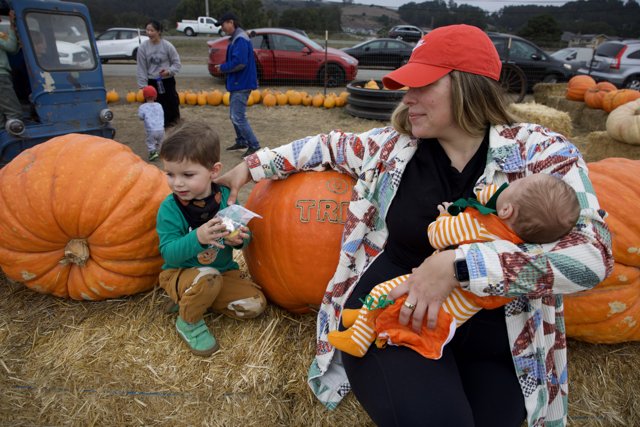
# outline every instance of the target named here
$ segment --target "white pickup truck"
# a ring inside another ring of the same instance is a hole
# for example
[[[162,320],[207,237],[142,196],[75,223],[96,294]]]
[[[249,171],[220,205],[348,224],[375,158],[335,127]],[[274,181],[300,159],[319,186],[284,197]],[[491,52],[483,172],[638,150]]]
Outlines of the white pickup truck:
[[[198,17],[198,20],[183,20],[177,23],[177,30],[185,33],[186,36],[197,36],[198,33],[211,34],[217,34],[222,35],[222,31],[216,19],[209,17],[204,17]]]

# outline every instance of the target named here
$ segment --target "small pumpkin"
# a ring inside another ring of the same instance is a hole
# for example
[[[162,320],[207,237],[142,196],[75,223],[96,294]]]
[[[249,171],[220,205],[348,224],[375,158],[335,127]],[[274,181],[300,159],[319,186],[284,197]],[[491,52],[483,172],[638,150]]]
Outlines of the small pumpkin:
[[[161,202],[170,192],[162,172],[133,153],[130,148],[113,140],[82,134],[66,134],[52,139],[22,152],[0,171],[0,266],[7,276],[38,292],[81,300],[99,300],[133,294],[151,289],[157,281],[163,261],[159,253],[155,221],[157,210]]]
[[[253,280],[261,286],[269,300],[291,312],[303,313],[320,304],[329,281],[335,272],[338,261],[341,236],[354,181],[350,176],[332,171],[319,172],[299,172],[279,181],[263,180],[255,185],[245,205],[249,209],[261,215],[263,219],[251,221],[252,241],[244,250],[245,259]]]
[[[318,93],[315,94],[312,99],[312,105],[315,107],[322,107],[324,103],[324,95],[318,92]]]
[[[323,103],[324,108],[329,109],[331,109],[335,107],[336,106],[335,95],[331,94],[330,94],[326,96]]]
[[[606,125],[607,134],[614,139],[629,144],[640,145],[640,99],[626,103],[618,107],[611,112],[607,118]]]
[[[302,95],[300,92],[296,91],[292,91],[288,96],[288,101],[290,105],[300,105],[302,102]]]
[[[198,102],[198,96],[196,93],[192,92],[187,92],[185,95],[186,104],[189,105],[196,105]]]
[[[126,100],[128,103],[132,103],[136,102],[136,92],[132,91],[129,91],[126,96]]]
[[[278,106],[282,106],[287,105],[288,101],[288,96],[284,93],[277,91],[275,97],[276,95],[276,101]]]
[[[256,104],[260,103],[261,101],[262,96],[260,91],[256,89],[251,91],[250,95],[253,100],[253,103]]]
[[[225,92],[223,95],[222,99],[223,105],[228,106],[230,105],[230,92]]]
[[[120,98],[119,95],[115,89],[112,89],[106,93],[106,99],[107,103],[113,103],[118,102]]]
[[[602,109],[602,100],[605,95],[609,92],[617,90],[616,86],[609,82],[598,82],[595,87],[592,87],[587,90],[584,96],[584,100],[587,107],[594,109]]]
[[[197,93],[197,105],[202,106],[208,105],[207,104],[207,95],[206,93],[201,91]]]
[[[136,93],[136,101],[140,103],[142,103],[145,101],[144,96],[142,90],[143,89],[139,89]]]
[[[273,93],[268,92],[263,96],[262,101],[263,105],[267,107],[271,107],[275,106],[277,102],[276,97]]]
[[[213,106],[219,106],[222,101],[222,93],[220,90],[216,89],[207,93],[207,104]]]
[[[577,101],[584,101],[585,94],[588,89],[596,86],[596,82],[591,76],[585,75],[579,75],[571,78],[567,84],[566,99]]]

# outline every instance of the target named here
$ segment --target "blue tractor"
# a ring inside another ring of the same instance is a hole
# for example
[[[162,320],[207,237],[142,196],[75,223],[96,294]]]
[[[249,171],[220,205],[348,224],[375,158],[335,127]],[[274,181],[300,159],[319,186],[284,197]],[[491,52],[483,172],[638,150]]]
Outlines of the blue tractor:
[[[48,140],[53,137],[69,133],[81,133],[113,138],[116,130],[110,125],[114,114],[108,109],[103,75],[97,51],[93,29],[87,6],[82,4],[52,0],[2,0],[0,4],[0,31],[7,33],[9,23],[9,10],[14,10],[16,31],[20,48],[18,52],[9,55],[15,92],[22,105],[22,117],[18,119],[9,119],[0,131],[0,168],[24,150]]]

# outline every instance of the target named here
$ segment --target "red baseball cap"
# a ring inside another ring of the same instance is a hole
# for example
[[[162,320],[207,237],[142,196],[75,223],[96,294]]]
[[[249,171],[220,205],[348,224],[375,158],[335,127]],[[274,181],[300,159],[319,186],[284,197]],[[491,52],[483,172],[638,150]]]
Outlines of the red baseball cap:
[[[149,98],[153,98],[155,100],[157,97],[157,93],[156,89],[152,86],[148,85],[149,86],[145,86],[142,90],[143,95],[145,99]]]
[[[425,86],[434,82],[454,70],[485,76],[497,81],[501,71],[501,60],[494,45],[486,33],[477,27],[461,24],[441,27],[434,29],[424,36],[416,45],[407,64],[384,76],[382,80],[385,87],[395,90],[405,86],[412,88]]]

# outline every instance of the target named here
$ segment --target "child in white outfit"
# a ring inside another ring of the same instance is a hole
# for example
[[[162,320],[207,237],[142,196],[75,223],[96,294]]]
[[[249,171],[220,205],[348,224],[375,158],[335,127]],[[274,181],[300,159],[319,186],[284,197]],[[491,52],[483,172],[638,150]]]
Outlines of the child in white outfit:
[[[145,101],[139,108],[138,113],[139,118],[144,121],[146,136],[146,143],[149,153],[149,161],[157,160],[161,142],[164,137],[164,114],[162,105],[156,102],[157,92],[153,86],[145,86],[142,90]]]

